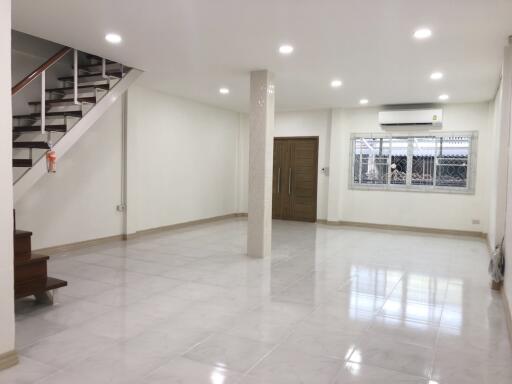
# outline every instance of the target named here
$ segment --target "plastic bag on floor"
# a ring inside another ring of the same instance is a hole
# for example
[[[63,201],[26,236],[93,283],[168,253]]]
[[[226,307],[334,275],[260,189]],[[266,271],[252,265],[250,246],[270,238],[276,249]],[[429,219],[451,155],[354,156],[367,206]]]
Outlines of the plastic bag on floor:
[[[493,282],[497,283],[501,283],[504,279],[505,261],[503,249],[503,239],[501,244],[496,247],[491,256],[491,259],[489,265],[489,272],[492,278]]]

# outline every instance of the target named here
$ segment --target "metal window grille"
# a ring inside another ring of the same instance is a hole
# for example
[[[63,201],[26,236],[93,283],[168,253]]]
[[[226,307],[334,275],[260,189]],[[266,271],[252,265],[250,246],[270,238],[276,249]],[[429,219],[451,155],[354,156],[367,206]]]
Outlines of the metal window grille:
[[[477,132],[468,133],[445,133],[432,135],[388,134],[353,134],[351,138],[351,149],[350,153],[351,175],[350,186],[355,189],[381,189],[441,192],[470,193],[474,192],[476,148]]]

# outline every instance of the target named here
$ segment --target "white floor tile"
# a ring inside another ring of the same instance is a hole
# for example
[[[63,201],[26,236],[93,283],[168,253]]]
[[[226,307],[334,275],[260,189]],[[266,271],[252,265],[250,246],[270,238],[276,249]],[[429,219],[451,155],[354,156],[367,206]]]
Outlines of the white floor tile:
[[[512,351],[506,327],[502,297],[488,290],[486,243],[474,238],[333,227],[317,224],[275,221],[273,225],[272,258],[252,259],[245,255],[246,219],[234,219],[160,233],[125,242],[119,241],[69,252],[49,260],[49,274],[68,280],[68,287],[60,289],[52,308],[24,300],[16,304],[16,344],[21,357],[20,365],[0,373],[0,383],[77,384],[239,383],[252,384],[339,384],[343,383],[380,384],[508,384],[512,382]]]

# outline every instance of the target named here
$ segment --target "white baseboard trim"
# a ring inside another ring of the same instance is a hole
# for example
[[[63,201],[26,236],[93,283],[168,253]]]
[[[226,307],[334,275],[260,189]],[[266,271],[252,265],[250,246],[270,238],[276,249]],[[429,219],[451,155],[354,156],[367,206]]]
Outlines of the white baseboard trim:
[[[375,229],[388,230],[393,230],[413,232],[419,232],[433,234],[464,236],[479,237],[477,238],[487,239],[487,234],[482,232],[473,231],[442,229],[425,227],[419,227],[399,225],[380,224],[360,222],[342,221],[332,221],[320,219],[316,223],[327,225],[338,226],[354,227]]]
[[[19,360],[16,351],[12,351],[1,354],[0,355],[0,371],[11,367],[17,364],[18,364]]]
[[[128,235],[117,235],[78,242],[65,244],[57,246],[33,250],[33,252],[48,255],[50,256],[63,253],[70,251],[94,246],[110,242],[122,240],[129,240],[147,235],[188,227],[196,225],[204,224],[227,219],[241,217],[247,217],[247,213],[232,213],[234,214],[229,214],[202,219],[181,223],[144,230]]]
[[[508,298],[505,289],[505,287],[502,287],[502,298],[503,296],[505,314],[510,342],[512,346],[512,309],[509,304]]]
[[[232,213],[234,214],[229,214],[211,217],[209,218],[201,219],[159,227],[138,231],[132,234],[123,235],[124,240],[129,240],[140,237],[161,232],[172,230],[180,229],[193,226],[215,222],[220,221],[227,219],[241,217],[247,217],[247,214],[241,213]]]

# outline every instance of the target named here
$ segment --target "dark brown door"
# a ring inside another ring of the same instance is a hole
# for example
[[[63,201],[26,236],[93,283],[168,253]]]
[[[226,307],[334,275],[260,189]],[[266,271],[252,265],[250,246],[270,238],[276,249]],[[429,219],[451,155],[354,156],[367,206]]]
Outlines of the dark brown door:
[[[299,137],[301,138],[274,138],[273,188],[273,207],[272,205],[273,218],[280,219],[307,221],[316,221],[317,200],[318,138]]]

